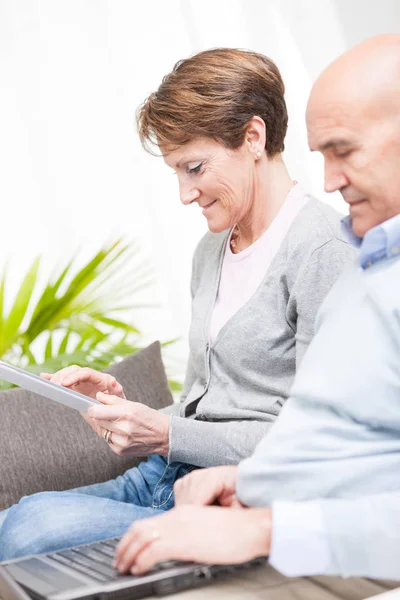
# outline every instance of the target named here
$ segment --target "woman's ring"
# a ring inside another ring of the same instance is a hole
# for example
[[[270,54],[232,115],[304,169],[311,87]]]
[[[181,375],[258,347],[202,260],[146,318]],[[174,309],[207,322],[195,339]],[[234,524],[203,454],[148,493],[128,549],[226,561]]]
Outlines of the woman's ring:
[[[112,432],[109,430],[105,429],[103,435],[103,437],[105,441],[108,445],[111,445],[112,443],[111,436]]]

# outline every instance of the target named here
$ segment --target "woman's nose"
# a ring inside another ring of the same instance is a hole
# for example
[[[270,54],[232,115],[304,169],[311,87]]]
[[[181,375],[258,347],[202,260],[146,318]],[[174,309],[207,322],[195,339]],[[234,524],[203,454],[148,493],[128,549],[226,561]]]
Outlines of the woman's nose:
[[[185,205],[188,205],[197,200],[200,196],[200,190],[196,186],[186,183],[180,182],[179,186],[180,196],[181,203]]]

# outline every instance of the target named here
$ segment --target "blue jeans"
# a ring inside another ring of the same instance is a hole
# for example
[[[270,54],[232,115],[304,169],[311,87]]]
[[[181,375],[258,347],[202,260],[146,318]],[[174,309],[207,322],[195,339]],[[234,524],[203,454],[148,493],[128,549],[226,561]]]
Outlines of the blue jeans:
[[[135,520],[153,516],[172,508],[174,504],[173,486],[175,481],[195,468],[190,465],[176,462],[168,464],[165,458],[158,456],[151,456],[147,461],[125,472],[122,476],[107,482],[74,489],[64,492],[45,492],[23,497],[19,503],[0,513],[0,562],[30,554],[49,552],[76,545],[123,535]]]

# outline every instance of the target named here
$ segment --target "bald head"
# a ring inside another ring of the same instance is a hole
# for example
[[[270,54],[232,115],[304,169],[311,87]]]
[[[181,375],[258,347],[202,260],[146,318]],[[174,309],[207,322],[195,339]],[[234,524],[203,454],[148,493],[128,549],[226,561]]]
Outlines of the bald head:
[[[327,102],[331,105],[335,102],[339,105],[346,105],[359,111],[361,107],[368,110],[386,112],[388,108],[393,112],[400,110],[399,98],[400,90],[400,35],[381,35],[365,41],[343,54],[326,68],[314,84],[310,97],[307,110],[307,116],[314,109]]]
[[[307,120],[312,116],[315,109],[323,108],[327,102],[331,108],[333,104],[351,110],[355,110],[359,113],[360,109],[370,112],[372,117],[375,113],[394,113],[400,110],[399,98],[400,90],[400,35],[381,35],[365,41],[343,54],[325,69],[314,84],[307,107]]]
[[[362,237],[370,228],[400,213],[400,35],[382,35],[365,41],[344,54],[327,67],[314,84],[307,107],[307,126],[310,149],[322,151],[325,161],[325,189],[329,192],[340,190],[344,198],[350,205],[350,213],[353,219],[353,230]]]

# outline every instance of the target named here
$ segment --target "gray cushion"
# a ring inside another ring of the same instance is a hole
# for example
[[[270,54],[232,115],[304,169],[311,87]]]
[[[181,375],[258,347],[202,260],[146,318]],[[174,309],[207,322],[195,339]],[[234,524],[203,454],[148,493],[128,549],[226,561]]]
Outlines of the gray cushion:
[[[139,462],[137,458],[119,457],[112,452],[103,440],[96,435],[78,412],[19,388],[0,392],[0,511],[18,501],[22,496],[45,490],[64,490],[114,478]],[[157,409],[170,404],[172,399],[161,358],[159,342],[155,342],[108,369],[124,387],[125,394],[128,399],[140,402]]]

